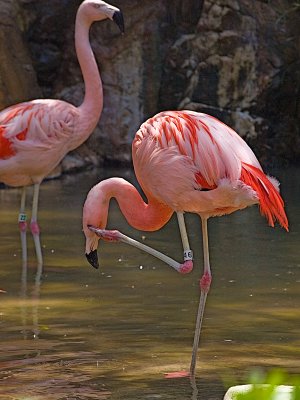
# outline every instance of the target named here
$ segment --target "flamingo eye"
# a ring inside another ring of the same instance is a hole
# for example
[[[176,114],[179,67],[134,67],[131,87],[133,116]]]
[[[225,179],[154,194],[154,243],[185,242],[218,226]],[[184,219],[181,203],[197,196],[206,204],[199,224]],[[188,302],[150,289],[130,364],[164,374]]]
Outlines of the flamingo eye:
[[[97,9],[100,8],[101,5],[96,3],[93,3],[93,7]]]

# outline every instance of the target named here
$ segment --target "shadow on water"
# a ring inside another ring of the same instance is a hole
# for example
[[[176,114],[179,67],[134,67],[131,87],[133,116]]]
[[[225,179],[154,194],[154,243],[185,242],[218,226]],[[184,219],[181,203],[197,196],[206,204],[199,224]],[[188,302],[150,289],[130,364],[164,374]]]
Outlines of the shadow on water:
[[[22,269],[19,236],[16,222],[19,203],[18,189],[0,190],[1,218],[0,245],[0,334],[1,341],[0,364],[0,399],[35,400],[136,399],[188,399],[221,400],[226,390],[225,381],[230,380],[235,384],[244,383],[245,373],[255,366],[265,368],[282,367],[293,373],[300,373],[300,256],[299,244],[300,210],[300,184],[295,185],[294,180],[300,176],[298,169],[289,169],[276,174],[281,181],[291,225],[289,235],[279,228],[271,229],[260,216],[256,207],[225,217],[212,219],[209,224],[213,282],[206,309],[198,359],[197,390],[187,378],[165,379],[163,373],[187,369],[190,361],[195,315],[199,296],[198,283],[201,274],[202,258],[200,224],[196,216],[188,214],[187,223],[197,265],[191,275],[181,276],[150,256],[123,245],[102,244],[100,251],[101,269],[97,271],[88,266],[84,256],[84,239],[81,230],[81,210],[86,194],[93,184],[105,176],[122,176],[134,182],[134,178],[128,170],[111,170],[67,176],[60,180],[44,182],[41,189],[40,214],[44,260],[43,271],[36,269],[33,243],[28,235],[29,263],[27,269]],[[109,225],[151,245],[180,260],[182,253],[178,231],[174,217],[160,232],[142,233],[129,228],[115,204],[112,204]]]

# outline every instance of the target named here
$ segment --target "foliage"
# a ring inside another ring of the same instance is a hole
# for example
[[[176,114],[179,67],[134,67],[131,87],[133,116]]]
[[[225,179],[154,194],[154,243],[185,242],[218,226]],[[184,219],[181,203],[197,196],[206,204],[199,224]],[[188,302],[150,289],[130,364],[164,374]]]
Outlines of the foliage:
[[[293,400],[300,400],[300,376],[295,377],[288,374],[282,370],[272,370],[269,374],[265,375],[260,371],[256,371],[251,374],[250,378],[250,382],[253,386],[249,392],[245,393],[237,394],[235,400],[276,400],[275,394],[277,386],[282,385],[288,385],[295,386],[291,398]]]

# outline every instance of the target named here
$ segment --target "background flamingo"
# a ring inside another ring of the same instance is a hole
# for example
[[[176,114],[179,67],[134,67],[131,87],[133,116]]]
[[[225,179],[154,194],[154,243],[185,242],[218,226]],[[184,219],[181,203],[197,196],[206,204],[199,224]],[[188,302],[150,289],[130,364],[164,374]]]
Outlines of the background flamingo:
[[[123,15],[119,9],[100,0],[85,0],[79,7],[76,18],[75,31],[75,46],[85,85],[85,97],[79,108],[60,100],[35,100],[18,104],[7,108],[0,113],[0,181],[11,186],[23,186],[19,219],[19,225],[21,236],[23,262],[27,260],[26,230],[27,228],[25,207],[26,191],[26,185],[34,185],[34,189],[31,221],[30,225],[34,240],[38,263],[42,264],[42,256],[37,218],[39,189],[42,181],[59,163],[66,154],[80,145],[88,138],[93,131],[100,117],[103,106],[103,99],[102,84],[97,65],[89,41],[89,31],[91,24],[95,21],[100,21],[108,18],[115,21],[123,33],[124,31]]]
[[[141,125],[133,141],[132,152],[136,176],[148,200],[146,204],[135,187],[122,178],[111,178],[98,183],[89,192],[83,208],[83,228],[86,239],[86,256],[91,265],[98,269],[97,247],[99,238],[110,241],[129,243],[159,258],[181,273],[191,272],[193,266],[192,255],[185,226],[183,212],[194,212],[201,217],[202,227],[204,262],[204,272],[200,282],[201,291],[196,324],[190,372],[191,377],[195,375],[196,357],[206,299],[211,283],[211,271],[209,257],[207,222],[209,217],[228,214],[254,204],[259,204],[260,210],[272,227],[276,221],[288,231],[288,222],[284,209],[284,204],[278,190],[279,184],[276,179],[266,176],[253,152],[238,134],[220,121],[209,115],[188,111],[171,111],[158,114]],[[110,198],[116,198],[122,212],[130,225],[137,229],[145,231],[155,231],[165,225],[175,210],[177,214],[184,252],[184,262],[180,264],[167,256],[116,231],[105,230],[107,221]]]

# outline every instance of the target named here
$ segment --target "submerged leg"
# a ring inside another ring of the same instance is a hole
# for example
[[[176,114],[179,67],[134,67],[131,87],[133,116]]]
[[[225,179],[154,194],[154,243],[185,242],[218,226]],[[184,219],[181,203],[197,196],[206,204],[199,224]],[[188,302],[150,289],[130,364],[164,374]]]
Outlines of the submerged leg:
[[[32,213],[30,226],[34,241],[36,253],[38,264],[42,264],[43,263],[41,247],[40,240],[40,229],[37,220],[38,204],[39,192],[40,184],[34,184],[34,191],[33,198]]]
[[[22,250],[22,262],[23,266],[26,266],[27,262],[27,242],[26,238],[27,224],[27,218],[25,210],[26,200],[26,188],[25,185],[22,189],[21,196],[21,202],[19,214],[18,218],[18,222],[20,233],[21,242]]]
[[[207,295],[209,291],[212,278],[209,260],[208,232],[207,229],[207,217],[201,217],[202,223],[203,248],[204,260],[204,272],[202,277],[200,280],[200,287],[201,291],[198,309],[195,330],[193,347],[192,354],[192,358],[190,368],[190,375],[193,376],[195,375],[196,362],[197,358],[197,352],[199,344],[200,335],[204,312]]]

